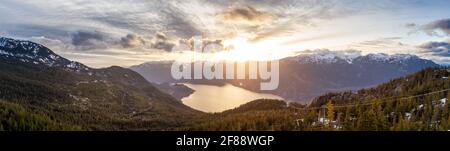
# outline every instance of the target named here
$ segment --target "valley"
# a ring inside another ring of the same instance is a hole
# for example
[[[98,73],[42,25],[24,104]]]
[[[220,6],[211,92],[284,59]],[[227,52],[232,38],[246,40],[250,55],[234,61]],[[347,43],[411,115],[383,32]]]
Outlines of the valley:
[[[414,73],[400,75],[396,78],[386,79],[377,86],[351,91],[331,92],[327,91],[323,94],[318,94],[307,104],[301,101],[283,101],[284,95],[256,100],[238,98],[239,102],[229,106],[219,104],[225,108],[216,109],[216,113],[206,113],[185,105],[190,100],[176,99],[185,98],[196,93],[193,89],[195,84],[189,83],[183,86],[171,85],[165,89],[159,84],[152,83],[133,70],[116,66],[97,69],[63,58],[44,46],[31,42],[4,38],[0,38],[0,125],[0,130],[13,131],[72,130],[99,130],[103,131],[120,130],[134,131],[149,130],[199,130],[203,131],[216,130],[223,131],[228,130],[237,131],[260,130],[308,131],[323,130],[380,130],[443,131],[450,130],[449,95],[450,83],[449,79],[450,71],[448,67],[437,67],[433,65],[429,68],[419,69]],[[226,101],[235,95],[238,87],[243,96],[258,97],[247,83],[237,84],[242,87],[216,82],[224,88],[233,88],[219,95],[209,91],[200,92],[201,96],[210,95],[209,99],[222,95],[217,101]],[[185,90],[176,97],[164,92],[175,88]],[[300,88],[295,88],[300,93],[287,91],[287,87],[276,92],[295,94],[303,94]],[[332,67],[321,70],[321,74],[313,72],[314,78],[318,78]],[[201,85],[200,87],[211,90],[220,87],[214,87]],[[300,73],[287,75],[302,77]],[[315,64],[313,69],[321,69],[319,65]],[[220,103],[212,102],[214,106]],[[295,83],[292,79],[289,83]],[[339,75],[329,73],[333,76]]]
[[[395,55],[379,54],[357,55],[348,56],[340,52],[334,52],[327,50],[323,50],[318,52],[310,54],[301,54],[297,56],[281,59],[279,62],[279,87],[275,90],[260,90],[260,84],[262,80],[258,79],[253,80],[247,79],[217,80],[196,79],[186,80],[176,80],[172,78],[170,66],[172,62],[167,61],[161,62],[155,61],[129,67],[140,74],[150,82],[159,83],[182,83],[201,84],[221,86],[225,85],[226,83],[255,92],[273,94],[281,97],[287,100],[302,103],[310,103],[316,97],[329,92],[336,92],[350,90],[356,91],[365,88],[373,87],[390,80],[411,74],[428,67],[438,67],[438,65],[432,61],[420,58],[413,55]],[[177,92],[176,88],[171,90]],[[250,66],[248,62],[246,66]]]

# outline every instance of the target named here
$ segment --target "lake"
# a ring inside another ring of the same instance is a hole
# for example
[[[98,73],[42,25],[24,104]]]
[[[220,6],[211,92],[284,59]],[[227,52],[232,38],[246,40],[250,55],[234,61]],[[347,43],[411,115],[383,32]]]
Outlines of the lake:
[[[267,99],[283,99],[280,97],[275,95],[262,93],[258,93],[254,92],[238,87],[234,86],[230,84],[227,84],[223,86],[205,85],[199,84],[189,84],[185,83],[184,85],[196,91],[189,96],[182,98],[182,102],[186,105],[190,106],[190,107],[201,111],[208,112],[221,112],[226,110],[235,108],[241,105],[254,100],[266,98]]]

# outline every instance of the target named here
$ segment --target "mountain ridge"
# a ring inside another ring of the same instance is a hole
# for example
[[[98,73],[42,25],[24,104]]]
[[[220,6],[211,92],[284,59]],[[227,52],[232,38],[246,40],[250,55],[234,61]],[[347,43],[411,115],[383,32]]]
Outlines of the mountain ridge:
[[[363,55],[358,51],[339,51],[321,50],[317,50],[313,51],[307,50],[306,53],[301,53],[295,56],[287,57],[292,60],[296,60],[302,63],[314,63],[318,64],[335,63],[344,61],[351,64],[356,60],[378,61],[379,62],[401,63],[408,60],[413,59],[421,59],[419,56],[410,54],[393,54],[391,55],[383,53],[370,53]]]
[[[446,131],[450,130],[450,83],[449,79],[450,73],[450,67],[435,67],[424,69],[415,73],[389,81],[372,88],[362,89],[356,92],[347,91],[343,92],[329,93],[316,97],[312,103],[308,105],[304,105],[278,100],[255,100],[234,109],[228,110],[214,115],[207,120],[192,127],[195,130],[216,130],[220,131],[224,130],[247,131],[261,130],[290,131],[294,130],[307,131],[409,131]]]
[[[0,56],[4,56],[8,59],[17,59],[22,62],[26,62],[36,64],[41,64],[49,66],[61,67],[65,67],[67,69],[80,72],[87,72],[90,68],[78,62],[71,61],[58,55],[46,47],[42,45],[32,42],[24,40],[18,40],[4,37],[0,37],[0,47],[2,48],[0,51]]]
[[[0,71],[0,100],[7,102],[5,110],[9,110],[9,107],[17,109],[24,108],[28,110],[43,112],[47,114],[32,114],[39,117],[49,115],[50,123],[60,122],[65,125],[75,125],[73,128],[90,130],[99,129],[106,130],[137,129],[177,129],[179,124],[201,113],[185,105],[180,101],[167,94],[162,92],[144,79],[141,75],[129,69],[116,66],[97,69],[88,67],[80,63],[63,58],[44,46],[31,42],[6,38],[0,38]],[[56,112],[64,112],[60,115]],[[9,120],[9,116],[3,120]]]
[[[394,55],[380,54],[372,54],[362,55],[358,52],[348,53],[344,52],[322,51],[316,53],[299,55],[298,56],[285,58],[280,60],[280,83],[278,89],[269,91],[259,91],[259,80],[174,80],[171,76],[170,70],[171,66],[171,62],[153,62],[132,66],[129,68],[139,73],[150,82],[161,84],[168,83],[188,83],[218,85],[222,85],[226,82],[242,88],[256,92],[261,92],[274,94],[282,97],[288,100],[300,102],[309,102],[313,98],[322,94],[329,92],[352,90],[357,90],[363,88],[372,87],[395,78],[410,74],[428,67],[435,67],[439,65],[430,60],[423,59],[415,55],[401,54]],[[171,89],[170,93],[178,90]]]

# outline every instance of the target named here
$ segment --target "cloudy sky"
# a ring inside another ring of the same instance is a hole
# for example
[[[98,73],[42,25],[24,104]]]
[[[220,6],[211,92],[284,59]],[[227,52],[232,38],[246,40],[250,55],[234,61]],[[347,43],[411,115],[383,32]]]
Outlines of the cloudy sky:
[[[187,43],[195,36],[201,36],[203,43],[214,43],[219,44],[230,53],[222,53],[223,58],[260,59],[280,58],[300,53],[306,50],[327,49],[335,51],[357,50],[362,53],[413,54],[430,59],[442,64],[450,64],[450,1],[446,0],[289,0],[144,0],[36,0],[29,1],[0,0],[0,36],[29,40],[43,44],[65,57],[96,67],[115,65],[127,66],[155,60],[172,60],[184,55],[168,51],[181,43]]]

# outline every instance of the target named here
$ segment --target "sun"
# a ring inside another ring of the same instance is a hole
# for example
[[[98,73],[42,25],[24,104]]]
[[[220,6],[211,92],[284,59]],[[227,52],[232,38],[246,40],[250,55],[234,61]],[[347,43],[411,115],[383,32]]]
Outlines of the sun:
[[[241,37],[236,37],[238,38],[235,38],[227,40],[224,41],[223,44],[225,47],[234,47],[231,49],[243,49],[251,47],[249,43],[249,40],[245,38]]]
[[[280,47],[272,41],[267,41],[269,40],[263,41],[253,42],[246,38],[242,37],[238,37],[227,40],[224,40],[223,45],[228,51],[221,52],[217,53],[215,58],[219,60],[245,61],[267,61],[276,59],[281,55],[277,53],[276,49],[280,49]]]

